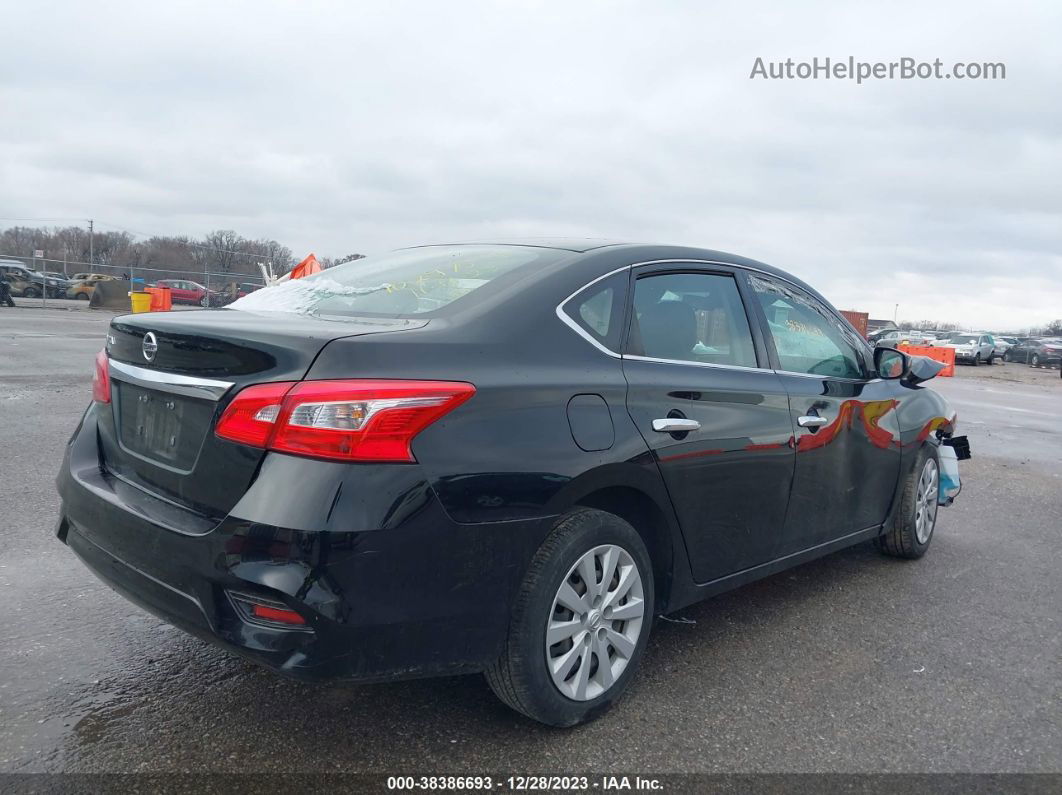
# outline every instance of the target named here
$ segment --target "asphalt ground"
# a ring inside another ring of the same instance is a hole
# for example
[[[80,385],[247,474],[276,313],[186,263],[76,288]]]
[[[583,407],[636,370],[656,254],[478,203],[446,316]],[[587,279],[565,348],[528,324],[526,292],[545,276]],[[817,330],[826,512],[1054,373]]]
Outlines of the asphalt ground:
[[[217,772],[536,773],[637,772],[1062,772],[1062,455],[1059,451],[1062,383],[1058,373],[1014,364],[958,368],[957,377],[932,383],[955,404],[975,457],[962,465],[963,491],[956,505],[941,512],[932,549],[920,562],[883,558],[869,545],[858,546],[689,608],[656,625],[638,679],[617,707],[594,724],[570,730],[545,729],[502,707],[478,675],[368,686],[309,685],[288,681],[202,643],[144,613],[106,588],[52,535],[58,504],[53,483],[64,445],[89,399],[93,354],[100,349],[109,313],[0,307],[0,638],[0,772]]]

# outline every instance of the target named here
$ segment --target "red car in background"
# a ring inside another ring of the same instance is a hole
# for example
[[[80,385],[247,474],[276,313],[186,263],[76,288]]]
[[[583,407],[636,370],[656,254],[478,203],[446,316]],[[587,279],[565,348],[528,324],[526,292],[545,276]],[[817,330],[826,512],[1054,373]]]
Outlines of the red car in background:
[[[160,287],[168,287],[171,291],[171,299],[173,303],[192,304],[207,307],[218,304],[218,293],[198,283],[187,280],[159,280],[155,286]]]

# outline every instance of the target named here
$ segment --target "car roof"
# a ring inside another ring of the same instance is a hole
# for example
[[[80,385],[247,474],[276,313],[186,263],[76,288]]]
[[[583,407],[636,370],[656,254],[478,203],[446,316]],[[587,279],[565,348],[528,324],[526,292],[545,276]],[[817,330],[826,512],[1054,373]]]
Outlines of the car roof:
[[[718,250],[680,245],[633,243],[599,238],[542,237],[522,237],[427,244],[400,248],[398,251],[435,247],[484,246],[507,246],[551,249],[571,253],[548,264],[538,264],[517,269],[510,275],[512,279],[521,270],[526,277],[529,268],[533,268],[533,280],[549,279],[563,272],[578,273],[584,285],[618,268],[640,264],[675,262],[708,262],[756,271],[789,282],[826,304],[831,303],[813,287],[794,275],[774,266],[746,257]]]
[[[583,253],[596,249],[612,246],[623,245],[622,241],[594,238],[554,237],[538,237],[511,238],[499,239],[482,239],[404,247],[405,248],[423,248],[437,246],[484,245],[547,248],[569,251],[576,253]]]

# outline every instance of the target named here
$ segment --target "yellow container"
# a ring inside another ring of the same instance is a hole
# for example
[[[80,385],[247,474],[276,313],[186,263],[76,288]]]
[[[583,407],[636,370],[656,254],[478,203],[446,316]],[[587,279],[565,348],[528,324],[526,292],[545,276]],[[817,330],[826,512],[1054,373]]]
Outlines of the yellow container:
[[[151,294],[144,292],[130,292],[132,312],[134,313],[151,312]]]

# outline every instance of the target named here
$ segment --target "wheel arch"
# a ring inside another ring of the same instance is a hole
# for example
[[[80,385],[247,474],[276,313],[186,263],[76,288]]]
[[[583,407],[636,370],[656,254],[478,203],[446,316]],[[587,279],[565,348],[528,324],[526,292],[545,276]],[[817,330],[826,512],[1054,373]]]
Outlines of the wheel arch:
[[[670,503],[665,507],[645,490],[629,484],[604,485],[584,492],[573,499],[568,509],[593,508],[614,514],[630,524],[641,536],[649,553],[653,568],[654,590],[657,613],[666,613],[671,600],[676,568],[684,548],[682,544],[676,544],[674,519],[669,517]]]

